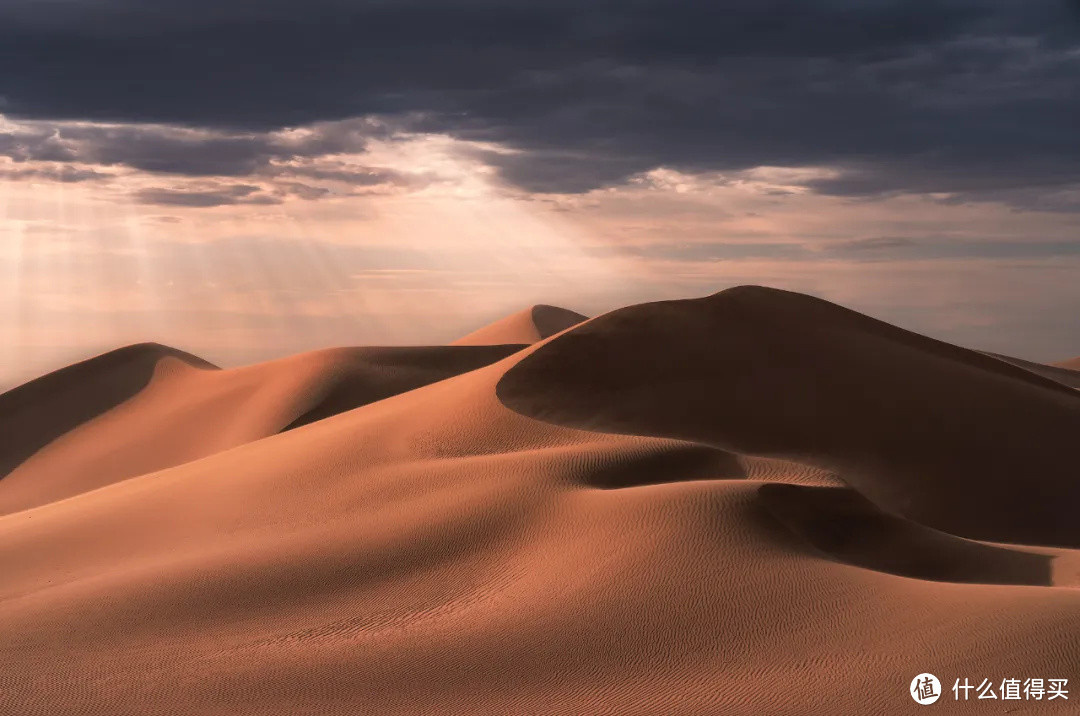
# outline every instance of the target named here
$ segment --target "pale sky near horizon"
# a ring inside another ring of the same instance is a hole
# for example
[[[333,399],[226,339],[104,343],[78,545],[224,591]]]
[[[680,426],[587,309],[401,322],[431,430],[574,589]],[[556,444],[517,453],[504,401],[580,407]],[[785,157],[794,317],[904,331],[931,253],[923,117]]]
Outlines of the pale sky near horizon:
[[[592,315],[631,303],[702,295],[749,282],[806,292],[943,340],[1042,362],[1080,356],[1080,163],[1070,117],[1080,116],[1076,88],[1080,55],[1071,4],[1037,0],[1021,13],[1007,3],[951,1],[783,4],[806,34],[758,18],[758,3],[730,1],[720,17],[698,2],[611,4],[587,12],[561,3],[455,1],[442,32],[468,35],[467,48],[438,44],[438,20],[387,39],[402,23],[388,4],[334,0],[216,3],[189,17],[171,0],[140,9],[124,0],[63,3],[46,16],[23,0],[0,9],[0,91],[0,388],[126,343],[152,340],[172,345],[227,366],[333,345],[442,343],[534,303],[552,303]],[[305,8],[328,22],[296,30],[296,14]],[[383,46],[356,49],[357,34],[377,30]],[[702,23],[725,37],[700,37]]]

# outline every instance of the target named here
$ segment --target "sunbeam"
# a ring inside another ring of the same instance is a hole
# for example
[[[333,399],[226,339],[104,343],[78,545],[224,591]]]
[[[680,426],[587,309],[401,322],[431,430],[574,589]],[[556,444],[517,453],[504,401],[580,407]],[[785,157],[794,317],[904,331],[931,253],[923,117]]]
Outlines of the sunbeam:
[[[530,303],[586,301],[626,285],[627,265],[584,226],[563,216],[548,202],[533,200],[501,182],[475,155],[477,146],[443,137],[422,135],[372,142],[360,155],[334,157],[334,166],[364,167],[371,174],[402,177],[402,187],[357,192],[333,178],[307,190],[318,202],[295,195],[293,186],[268,178],[236,194],[221,194],[221,205],[205,206],[231,185],[200,179],[164,185],[162,177],[119,171],[105,181],[43,183],[30,200],[18,199],[23,187],[4,192],[5,217],[16,202],[34,222],[5,220],[6,323],[14,339],[5,353],[6,374],[25,373],[14,366],[42,368],[71,359],[72,355],[148,339],[174,345],[229,365],[329,345],[445,342],[477,325]],[[29,246],[25,234],[28,224],[49,232]],[[33,286],[21,279],[32,262]],[[25,320],[33,335],[15,331]]]

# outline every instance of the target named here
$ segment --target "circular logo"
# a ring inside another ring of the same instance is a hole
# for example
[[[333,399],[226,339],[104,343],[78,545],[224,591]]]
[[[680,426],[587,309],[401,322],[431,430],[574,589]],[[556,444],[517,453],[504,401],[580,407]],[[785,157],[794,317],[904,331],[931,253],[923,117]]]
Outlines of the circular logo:
[[[909,692],[914,701],[922,705],[927,705],[935,703],[941,697],[941,684],[937,677],[929,673],[923,673],[916,676],[911,682]]]

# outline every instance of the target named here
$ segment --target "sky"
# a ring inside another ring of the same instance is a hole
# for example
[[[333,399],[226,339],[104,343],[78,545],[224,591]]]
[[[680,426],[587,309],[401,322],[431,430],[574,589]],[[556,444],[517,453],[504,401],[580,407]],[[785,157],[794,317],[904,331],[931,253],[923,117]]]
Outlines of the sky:
[[[4,0],[0,8],[0,388],[125,343],[154,340],[227,366],[325,346],[441,343],[532,303],[552,303],[592,315],[626,304],[707,294],[748,282],[807,292],[942,340],[1044,362],[1080,355],[1080,2],[1069,0],[593,0]]]

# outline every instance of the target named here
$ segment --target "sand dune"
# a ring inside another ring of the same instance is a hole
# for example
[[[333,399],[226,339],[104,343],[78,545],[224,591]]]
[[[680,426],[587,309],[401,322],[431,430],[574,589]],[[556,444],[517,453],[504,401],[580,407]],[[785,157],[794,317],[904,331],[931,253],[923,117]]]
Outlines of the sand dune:
[[[1080,389],[1080,370],[1067,367],[1068,362],[1050,365],[1037,363],[1013,357],[996,354],[987,354],[1057,382],[1071,387]],[[1074,368],[1080,368],[1079,362]]]
[[[168,364],[175,368],[208,369],[214,366],[198,358],[174,349],[152,344],[141,344],[120,349],[67,367],[0,395],[0,475],[5,475],[42,447],[85,422],[115,407],[136,394],[150,382],[159,363]]]
[[[1054,366],[1080,372],[1080,356],[1074,358],[1052,364]]]
[[[694,440],[737,452],[793,459],[832,469],[880,507],[964,537],[1080,547],[1080,531],[1074,509],[1080,502],[1076,437],[1080,432],[1080,396],[1070,387],[995,358],[925,338],[818,299],[773,289],[740,287],[703,299],[657,303],[623,309],[598,318],[538,349],[511,369],[497,388],[505,404],[531,416],[575,427]],[[645,342],[666,347],[663,353],[639,350]],[[1036,484],[1022,476],[1040,475]]]
[[[492,363],[516,350],[516,346],[329,349],[233,370],[221,370],[198,358],[167,347],[145,344],[117,350],[46,376],[0,396],[0,478],[0,514],[36,506],[132,477],[188,462]]]
[[[586,320],[585,316],[562,308],[546,305],[536,305],[529,309],[513,314],[481,328],[455,341],[453,345],[531,344],[554,335]]]
[[[932,341],[805,296],[744,287],[699,300],[637,306],[607,314],[535,344],[414,349],[341,349],[226,372],[160,346],[127,349],[46,377],[0,398],[3,420],[27,437],[2,444],[10,474],[0,484],[0,657],[0,714],[902,714],[919,709],[906,692],[912,676],[927,670],[943,678],[1072,677],[1080,659],[1080,544],[1075,443],[1080,397],[1073,388],[1002,360]],[[949,692],[935,708],[948,713],[990,713],[985,701],[954,702]],[[1070,713],[1073,700],[1023,704],[1031,713]],[[523,334],[499,330],[491,343],[529,342]]]

